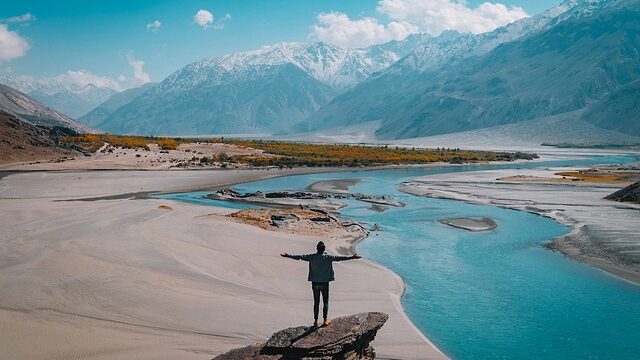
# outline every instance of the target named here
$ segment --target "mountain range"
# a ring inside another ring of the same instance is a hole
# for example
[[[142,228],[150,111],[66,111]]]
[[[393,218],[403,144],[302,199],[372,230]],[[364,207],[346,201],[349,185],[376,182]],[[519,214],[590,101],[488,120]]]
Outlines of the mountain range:
[[[115,112],[121,107],[129,103],[152,88],[157,83],[148,83],[135,88],[131,88],[114,94],[102,103],[94,108],[89,112],[80,117],[78,120],[90,126],[95,126],[103,122],[108,117]]]
[[[633,82],[640,78],[639,34],[640,22],[640,7],[637,0],[619,0],[615,1],[588,1],[565,3],[567,10],[550,19],[546,14],[557,12],[555,8],[540,16],[522,20],[488,34],[474,37],[473,45],[459,55],[429,66],[407,66],[420,63],[411,60],[415,53],[401,60],[387,70],[371,77],[333,100],[298,126],[298,130],[314,130],[371,121],[380,121],[381,125],[375,134],[377,138],[394,139],[436,135],[483,128],[539,118],[582,109],[587,110],[584,119],[605,129],[618,130],[628,129],[620,122],[637,123],[640,118],[631,116],[622,120],[608,117],[606,112],[614,103],[631,101],[634,89]],[[515,39],[504,42],[483,54],[488,39],[532,23],[536,25]],[[630,86],[625,93],[613,96],[626,86]],[[619,104],[618,109],[626,109],[628,105]],[[634,131],[631,135],[640,136],[640,132]]]
[[[389,66],[404,56],[427,36],[421,34],[412,36],[402,41],[395,41],[362,49],[346,49],[323,43],[281,43],[250,51],[226,55],[193,63],[177,71],[153,88],[116,111],[96,126],[111,132],[146,134],[176,134],[181,135],[227,133],[271,133],[289,129],[326,104],[338,94],[364,80],[372,74]]]
[[[6,85],[0,84],[0,110],[22,121],[35,125],[39,125],[49,127],[65,127],[80,132],[95,132],[92,128],[52,109],[31,98],[27,95]]]
[[[619,134],[620,141],[635,142],[640,132],[640,0],[569,0],[546,11],[483,34],[473,34],[445,31],[439,35],[415,34],[404,39],[361,49],[347,49],[324,43],[283,43],[198,61],[181,68],[159,83],[115,93],[95,95],[103,100],[79,118],[85,124],[113,133],[163,135],[249,134],[265,136],[278,134],[287,138],[318,138],[330,133],[352,132],[343,139],[391,140],[432,137],[461,132],[468,136],[506,133],[525,140],[528,132],[536,132],[536,141],[552,140],[558,132],[572,132],[574,142],[612,141]],[[40,94],[47,84],[26,89],[37,99],[58,110],[72,105],[55,103],[62,95],[47,98]],[[91,93],[97,89],[87,88],[70,91]]]
[[[118,92],[116,89],[104,85],[98,86],[92,83],[88,83],[71,81],[64,75],[50,78],[36,79],[26,76],[13,76],[5,75],[0,77],[0,83],[16,89],[51,108],[72,118],[77,119],[105,101]],[[85,71],[81,71],[75,73],[80,76]]]

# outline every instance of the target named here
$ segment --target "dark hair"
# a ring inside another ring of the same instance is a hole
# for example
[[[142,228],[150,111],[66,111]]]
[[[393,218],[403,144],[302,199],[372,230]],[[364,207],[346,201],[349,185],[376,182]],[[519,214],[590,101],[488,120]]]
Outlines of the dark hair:
[[[325,245],[321,240],[317,245],[317,247],[316,248],[318,253],[324,253],[325,251]]]

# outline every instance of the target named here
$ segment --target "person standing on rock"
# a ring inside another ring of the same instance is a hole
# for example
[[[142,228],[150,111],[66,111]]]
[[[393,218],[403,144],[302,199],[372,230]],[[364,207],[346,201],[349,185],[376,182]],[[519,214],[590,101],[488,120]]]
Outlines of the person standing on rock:
[[[323,316],[324,320],[323,325],[326,326],[331,322],[328,318],[329,288],[329,282],[335,280],[334,276],[334,272],[332,264],[335,261],[342,261],[356,259],[361,259],[359,255],[355,254],[351,256],[341,256],[329,255],[325,253],[325,244],[321,241],[316,245],[317,252],[313,254],[297,255],[290,255],[286,253],[281,254],[282,257],[290,258],[296,260],[301,260],[309,262],[309,268],[308,281],[312,282],[312,287],[314,302],[314,326],[318,326],[318,322],[320,295],[322,295],[323,301]]]

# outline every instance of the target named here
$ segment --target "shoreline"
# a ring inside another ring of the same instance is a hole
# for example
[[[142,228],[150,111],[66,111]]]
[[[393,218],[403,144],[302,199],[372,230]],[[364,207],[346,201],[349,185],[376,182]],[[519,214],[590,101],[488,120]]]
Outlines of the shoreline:
[[[579,232],[579,228],[574,228],[568,225],[572,230],[569,234],[558,237],[543,245],[543,247],[550,251],[558,253],[574,261],[580,262],[591,266],[621,280],[640,287],[640,274],[637,273],[623,267],[617,266],[602,260],[581,255],[578,247],[572,245],[567,239],[575,235]],[[550,218],[556,221],[558,219]]]
[[[416,334],[421,337],[423,341],[441,355],[443,360],[450,358],[438,347],[420,330],[417,327],[406,313],[402,304],[402,299],[406,292],[406,284],[402,276],[369,258],[362,258],[361,260],[385,272],[393,278],[401,289],[400,293],[391,293],[388,295],[393,295],[391,299],[393,304],[402,317]],[[371,237],[366,233],[354,236],[342,236],[332,241],[324,240],[328,250],[340,255],[352,255],[357,253],[357,245]],[[318,191],[318,183],[322,183],[320,189],[326,192],[331,192],[329,188],[333,188],[344,185],[347,188],[343,191],[336,191],[336,193],[349,193],[349,187],[356,184],[362,180],[358,179],[346,179],[346,183],[341,181],[344,179],[313,182],[306,189],[314,191]],[[380,359],[397,360],[402,358],[395,358],[379,357]],[[208,205],[195,205],[198,206],[207,206],[220,209],[220,207]],[[379,167],[374,167],[366,170],[374,170],[379,169]],[[180,200],[170,200],[170,201],[182,203]],[[234,185],[243,184],[241,182],[228,185]],[[336,186],[332,183],[337,181],[339,185]],[[353,221],[348,219],[342,218],[344,220]],[[191,191],[199,191],[197,189]]]
[[[237,262],[236,246],[247,246],[247,236],[261,246],[278,246],[291,251],[305,251],[316,238],[271,232],[267,233],[252,230],[253,226],[228,224],[219,218],[225,214],[224,208],[209,206],[204,207],[177,201],[172,210],[158,210],[159,206],[170,200],[152,198],[148,195],[215,189],[235,184],[264,179],[310,173],[378,170],[383,167],[370,168],[300,168],[280,170],[231,169],[223,170],[87,170],[0,172],[0,213],[0,228],[4,227],[6,243],[31,241],[18,250],[0,249],[0,261],[21,261],[22,255],[14,259],[3,254],[30,254],[36,251],[34,259],[49,259],[39,254],[56,250],[58,242],[88,246],[83,236],[107,238],[114,243],[106,255],[126,249],[133,244],[121,243],[125,239],[136,239],[153,246],[148,250],[167,249],[166,255],[185,265],[189,274],[198,268],[197,277],[212,277],[219,269],[215,261],[200,259],[206,253],[228,252],[227,256],[218,258],[221,265],[232,263],[238,266],[230,285],[220,294],[211,293],[199,287],[180,291],[182,297],[201,292],[208,297],[224,297],[228,291],[240,292],[231,299],[222,301],[221,314],[209,314],[212,304],[189,306],[189,299],[170,302],[175,294],[162,292],[145,301],[144,306],[161,311],[150,317],[143,314],[135,317],[135,321],[126,318],[127,306],[114,317],[92,313],[94,307],[64,308],[38,302],[42,292],[21,296],[8,292],[0,297],[0,319],[11,319],[6,328],[15,334],[17,329],[25,333],[24,339],[34,342],[50,340],[36,337],[42,333],[39,323],[50,322],[41,309],[64,310],[75,316],[87,316],[120,321],[131,326],[157,326],[159,320],[164,328],[184,331],[177,335],[164,337],[164,342],[158,344],[157,337],[146,334],[146,341],[153,346],[158,358],[203,358],[203,354],[214,355],[268,336],[274,329],[304,322],[308,300],[307,287],[300,288],[298,279],[285,271],[280,276],[291,279],[291,285],[279,286],[270,279],[252,290],[252,296],[242,295],[247,289],[243,273],[260,274]],[[369,259],[361,263],[349,264],[349,271],[345,268],[340,270],[340,280],[337,284],[336,308],[342,308],[341,313],[358,311],[362,308],[387,311],[396,315],[377,339],[381,359],[447,359],[445,355],[415,326],[402,307],[402,298],[407,288],[401,276]],[[81,326],[67,318],[63,322],[115,337],[113,349],[121,349],[131,345],[130,330],[118,330],[117,335],[105,333],[104,327],[86,319]],[[94,290],[84,288],[93,284],[110,284],[111,280],[100,278],[113,275],[111,270],[91,275],[76,271],[65,276],[99,277],[88,282],[80,278],[75,286],[91,295]],[[255,255],[250,247],[244,249],[262,268],[277,272],[300,265],[281,263],[273,259],[266,260],[261,251]],[[251,319],[252,312],[229,310],[229,306],[256,307],[270,314],[273,319],[247,327],[244,322]],[[6,273],[0,267],[0,289],[18,289],[21,276]],[[221,329],[206,330],[200,319],[190,319],[194,312],[216,324],[233,321]],[[273,295],[283,292],[288,310],[261,308],[273,303]],[[209,243],[206,238],[213,226],[216,237],[222,230],[232,241]],[[366,236],[343,243],[323,238],[328,245],[334,242],[347,250],[355,248]],[[170,312],[185,317],[184,323],[167,317],[167,309],[154,303],[171,302]],[[362,279],[376,278],[376,296],[368,293]],[[41,285],[46,291],[60,291],[58,277]],[[85,262],[72,258],[57,266],[82,266]],[[20,317],[12,312],[16,309],[28,309],[29,315],[19,322]],[[187,245],[196,252],[186,253],[173,243]],[[85,339],[88,344],[76,345],[90,351],[91,339]],[[126,288],[116,288],[107,293],[118,295]],[[420,167],[445,166],[461,166],[448,164],[427,164]],[[87,331],[81,331],[72,337],[81,340]],[[62,249],[51,261],[68,254]],[[175,345],[176,341],[186,341],[194,346]],[[137,284],[125,291],[142,291]],[[105,265],[92,262],[88,270]],[[213,340],[205,334],[213,334],[224,341]],[[128,293],[125,299],[135,299],[138,295]],[[109,359],[114,357],[104,353],[98,359]],[[45,245],[39,244],[43,239],[54,240]],[[176,279],[173,275],[165,280],[170,284]],[[339,290],[348,283],[355,288]],[[119,261],[130,261],[131,253]],[[391,168],[410,168],[415,166],[391,166]],[[62,358],[76,355],[64,352]],[[53,230],[40,234],[48,226]],[[47,272],[44,276],[54,276],[55,272]],[[104,246],[101,241],[90,246]],[[33,351],[26,344],[23,351]],[[102,231],[102,226],[108,226],[108,232]],[[130,275],[123,276],[124,281],[129,281]],[[156,293],[140,294],[142,298]],[[57,201],[62,200],[88,200],[94,201]],[[12,217],[20,220],[9,223]],[[60,333],[71,331],[65,327]],[[223,280],[216,277],[213,283]],[[240,240],[245,245],[233,243]],[[116,277],[120,270],[113,270]],[[135,202],[126,201],[138,197]]]
[[[541,245],[549,251],[559,253],[570,260],[582,263],[604,272],[609,275],[638,286],[640,285],[640,273],[637,266],[616,256],[617,254],[608,252],[605,246],[601,244],[608,240],[588,229],[595,225],[577,217],[573,214],[567,214],[567,210],[579,211],[570,208],[580,205],[546,204],[542,201],[527,199],[525,194],[517,195],[527,186],[532,185],[541,186],[536,188],[539,192],[544,191],[544,187],[562,186],[566,188],[572,185],[528,184],[516,184],[502,183],[492,180],[495,176],[487,175],[500,172],[493,170],[466,173],[468,180],[457,176],[445,186],[443,179],[437,176],[428,176],[412,179],[398,186],[398,190],[413,195],[467,202],[473,204],[495,206],[508,209],[527,212],[551,219],[569,228],[569,233],[552,239],[548,242]],[[608,206],[620,212],[625,210],[632,211],[640,211],[640,206],[621,204],[606,200],[602,200],[601,206]],[[501,185],[501,197],[492,196],[487,189],[492,187],[496,188]],[[513,186],[507,196],[505,187]],[[612,187],[601,187],[605,193]],[[627,229],[627,234],[633,234],[634,229]],[[588,188],[589,186],[580,185],[580,187]],[[627,214],[628,218],[634,216]],[[584,206],[595,206],[590,204]]]

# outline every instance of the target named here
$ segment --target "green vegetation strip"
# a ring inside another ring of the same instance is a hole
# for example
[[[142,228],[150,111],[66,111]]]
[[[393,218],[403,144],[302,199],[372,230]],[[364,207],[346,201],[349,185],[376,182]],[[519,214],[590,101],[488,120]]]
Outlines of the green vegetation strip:
[[[332,166],[371,166],[401,164],[421,164],[439,162],[447,162],[457,164],[478,162],[526,160],[538,158],[536,154],[518,152],[514,153],[508,152],[477,151],[443,148],[432,149],[361,145],[339,145],[260,140],[246,140],[217,138],[195,139],[156,137],[129,136],[85,134],[77,136],[62,138],[63,142],[72,143],[88,149],[97,149],[105,142],[117,147],[149,149],[148,144],[154,143],[159,145],[162,150],[175,150],[181,143],[222,143],[263,150],[268,155],[238,156],[228,156],[222,153],[217,157],[203,157],[200,161],[204,163],[223,162],[236,162],[243,163],[253,166],[275,166],[282,167],[305,166],[319,167]]]

